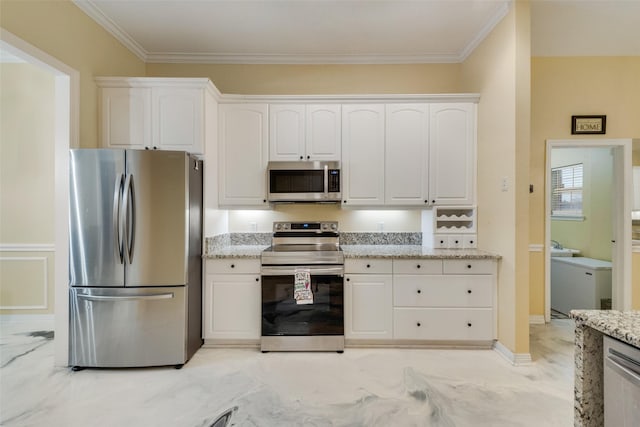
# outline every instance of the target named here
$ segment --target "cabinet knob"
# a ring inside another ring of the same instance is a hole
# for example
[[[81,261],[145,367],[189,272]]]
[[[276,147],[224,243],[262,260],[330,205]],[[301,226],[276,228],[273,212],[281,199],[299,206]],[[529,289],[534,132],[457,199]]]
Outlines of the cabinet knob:
[[[416,327],[419,327],[421,326],[421,323],[419,322],[418,321],[416,325],[418,326]]]
[[[230,265],[231,268],[235,268],[235,265],[233,264]]]
[[[350,281],[350,278],[346,278],[346,281]]]
[[[432,204],[435,204],[437,202],[434,200],[432,200]]]
[[[475,242],[472,240],[469,241],[471,245],[472,244]]]
[[[256,282],[260,282],[258,281],[261,279],[257,278],[255,280]]]
[[[470,265],[469,263],[467,266],[468,269],[471,269],[472,267],[471,263]]]
[[[424,203],[427,204],[430,202],[428,200],[424,200]]]
[[[366,268],[370,268],[371,267],[369,263],[368,265],[367,263]]]
[[[310,159],[310,157],[311,156],[307,155],[307,159]]]
[[[418,263],[416,266],[417,269],[420,269],[421,267],[420,263],[419,265]]]
[[[421,290],[419,288],[417,291],[418,294],[421,294]]]
[[[459,240],[455,240],[455,244],[458,244],[459,242]]]
[[[347,202],[347,200],[343,200],[343,203],[346,204]]]
[[[467,290],[467,293],[470,294],[472,293],[472,290],[468,289],[470,290]]]
[[[159,148],[156,146],[154,146],[153,149],[156,150]]]
[[[145,146],[145,150],[149,150],[149,147],[147,146]]]
[[[444,244],[444,240],[440,240],[440,244]]]
[[[467,326],[470,327],[472,326],[472,323],[468,322],[470,323],[467,323]]]
[[[303,156],[300,156],[300,160],[303,160]]]
[[[265,199],[263,199],[263,203],[266,203],[268,201]]]

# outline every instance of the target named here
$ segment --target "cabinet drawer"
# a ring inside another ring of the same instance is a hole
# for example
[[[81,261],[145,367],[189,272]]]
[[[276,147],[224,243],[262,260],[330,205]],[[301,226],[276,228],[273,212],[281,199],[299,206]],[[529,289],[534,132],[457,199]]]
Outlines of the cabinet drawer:
[[[221,259],[207,260],[206,266],[207,270],[207,274],[260,274],[260,259],[248,259],[230,258],[228,259]]]
[[[493,339],[493,313],[491,309],[450,309],[428,308],[395,308],[394,313],[394,339],[448,341],[487,341]]]
[[[488,275],[480,276],[407,276],[394,276],[394,306],[407,307],[484,307],[491,308],[493,304],[493,277]]]
[[[345,259],[345,273],[370,274],[391,274],[392,270],[392,259],[387,259],[372,258],[368,259]]]
[[[442,274],[443,270],[443,264],[442,260],[416,259],[410,260],[393,260],[393,270],[394,274],[411,274],[413,275],[422,274],[426,275],[431,274]]]
[[[467,260],[444,260],[443,268],[445,274],[493,274],[495,270],[495,261],[491,260],[465,259]]]

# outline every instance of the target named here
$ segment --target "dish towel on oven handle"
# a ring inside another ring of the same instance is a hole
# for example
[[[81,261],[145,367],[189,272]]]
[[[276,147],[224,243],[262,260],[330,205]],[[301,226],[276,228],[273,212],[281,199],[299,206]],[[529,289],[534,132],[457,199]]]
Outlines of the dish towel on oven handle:
[[[309,269],[301,268],[296,268],[294,274],[294,298],[297,304],[313,304],[313,293],[311,287],[311,275]]]

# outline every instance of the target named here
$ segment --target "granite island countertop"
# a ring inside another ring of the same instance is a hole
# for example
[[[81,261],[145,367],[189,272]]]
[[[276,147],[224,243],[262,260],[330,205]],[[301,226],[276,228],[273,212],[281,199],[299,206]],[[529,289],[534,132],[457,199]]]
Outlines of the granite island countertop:
[[[640,311],[590,310],[571,310],[570,315],[575,321],[575,348],[574,359],[575,365],[574,378],[574,426],[581,427],[601,427],[604,423],[603,350],[603,336],[606,335],[636,347],[640,347]]]
[[[583,325],[594,329],[604,334],[636,347],[640,348],[640,311],[630,311],[602,310],[572,310],[570,314],[575,321],[577,325]]]

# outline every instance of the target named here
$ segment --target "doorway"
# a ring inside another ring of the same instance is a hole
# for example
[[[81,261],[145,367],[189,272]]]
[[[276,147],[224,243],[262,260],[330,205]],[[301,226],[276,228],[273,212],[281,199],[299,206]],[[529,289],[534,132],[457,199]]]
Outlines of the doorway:
[[[562,307],[561,312],[568,312],[569,308],[599,309],[604,308],[629,309],[631,300],[631,246],[630,235],[626,231],[630,229],[630,205],[631,183],[631,140],[547,140],[545,232],[546,251],[545,260],[545,321],[549,322],[551,317],[553,297],[557,306]],[[590,269],[578,274],[594,275],[585,287],[595,286],[595,273],[599,288],[606,289],[606,269],[610,259],[610,287],[609,296],[588,288],[584,293],[580,288],[585,281],[573,285],[580,293],[565,284],[585,265]],[[569,255],[572,249],[583,259],[563,259],[552,257],[552,251],[557,255]],[[582,172],[589,173],[585,178],[584,197],[578,191]],[[562,289],[552,288],[552,270],[563,285]]]
[[[54,328],[55,332],[54,349],[54,365],[59,366],[68,366],[68,206],[69,202],[68,175],[68,156],[69,148],[78,146],[79,122],[79,73],[65,64],[0,27],[0,50],[8,53],[51,74],[54,81],[53,155],[54,185],[54,250]]]

